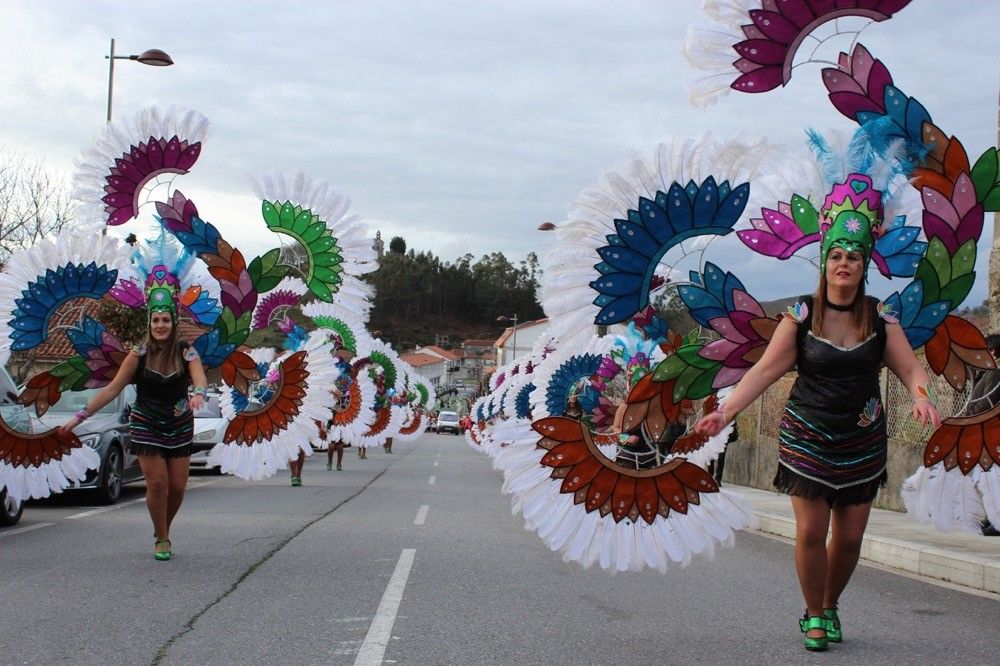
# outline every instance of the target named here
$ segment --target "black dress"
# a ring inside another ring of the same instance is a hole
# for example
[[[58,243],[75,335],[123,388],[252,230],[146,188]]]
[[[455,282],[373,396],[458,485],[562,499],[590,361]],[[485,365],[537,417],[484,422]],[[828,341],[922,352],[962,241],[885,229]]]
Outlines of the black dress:
[[[130,450],[135,455],[154,455],[166,458],[189,457],[192,452],[193,426],[193,414],[188,403],[188,389],[192,383],[187,362],[194,350],[185,346],[181,347],[184,358],[180,364],[182,370],[165,375],[147,367],[145,348],[135,350],[141,355],[134,379],[137,391],[136,401],[130,413]]]
[[[803,300],[810,311],[798,324],[797,357],[798,376],[786,404],[779,431],[779,468],[774,480],[775,488],[790,495],[825,499],[831,507],[871,502],[887,478],[887,436],[885,415],[880,396],[879,372],[882,366],[886,340],[885,323],[877,313],[877,300],[869,297],[868,304],[872,309],[873,332],[868,338],[849,348],[841,347],[812,333],[812,298],[806,296]]]

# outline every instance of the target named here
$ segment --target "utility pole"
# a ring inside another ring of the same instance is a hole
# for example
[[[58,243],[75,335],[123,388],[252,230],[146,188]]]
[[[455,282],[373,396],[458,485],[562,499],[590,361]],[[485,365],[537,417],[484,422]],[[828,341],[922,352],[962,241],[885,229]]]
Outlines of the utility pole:
[[[989,259],[987,303],[989,310],[989,329],[986,333],[1000,333],[1000,213],[994,212],[992,246]],[[997,145],[1000,146],[1000,90],[998,90],[997,139]]]

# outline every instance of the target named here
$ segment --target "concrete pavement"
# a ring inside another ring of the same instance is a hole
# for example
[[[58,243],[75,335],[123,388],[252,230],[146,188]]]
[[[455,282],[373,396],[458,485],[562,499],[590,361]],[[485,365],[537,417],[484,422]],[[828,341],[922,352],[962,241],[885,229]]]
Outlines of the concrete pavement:
[[[931,526],[922,525],[902,513],[873,508],[862,548],[862,558],[870,562],[925,577],[952,583],[979,591],[1000,594],[1000,537],[989,537],[958,532],[944,533]],[[757,510],[758,531],[795,540],[795,524],[788,496],[756,489],[726,484],[727,488],[740,492],[751,501]]]

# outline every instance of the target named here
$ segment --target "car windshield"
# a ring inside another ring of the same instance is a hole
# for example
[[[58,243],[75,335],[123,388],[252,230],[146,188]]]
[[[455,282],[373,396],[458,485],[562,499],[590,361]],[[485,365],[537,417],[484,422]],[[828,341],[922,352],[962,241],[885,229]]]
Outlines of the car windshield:
[[[58,402],[50,407],[50,411],[56,412],[73,413],[85,408],[91,399],[100,389],[95,388],[78,391],[67,392],[63,394]],[[115,414],[117,400],[113,400],[96,412],[98,414]]]
[[[452,422],[458,422],[458,417],[457,413],[445,412],[439,413],[439,421]]]
[[[211,396],[204,402],[204,405],[200,409],[195,410],[193,414],[195,418],[220,418],[222,417],[219,397]]]

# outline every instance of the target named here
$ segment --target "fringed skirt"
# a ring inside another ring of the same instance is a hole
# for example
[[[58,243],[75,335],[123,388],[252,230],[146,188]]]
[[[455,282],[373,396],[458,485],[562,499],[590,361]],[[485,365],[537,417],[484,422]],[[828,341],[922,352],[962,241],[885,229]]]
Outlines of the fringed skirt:
[[[790,401],[786,406],[779,432],[779,467],[773,482],[777,491],[811,499],[821,498],[831,507],[865,504],[873,501],[879,490],[887,482],[887,438],[885,418],[880,407],[858,415],[832,413],[806,409]]]
[[[190,457],[192,453],[193,427],[193,414],[189,408],[182,412],[165,415],[159,411],[147,410],[136,404],[130,413],[130,438],[129,449],[135,455],[140,456],[151,455],[166,458]]]

